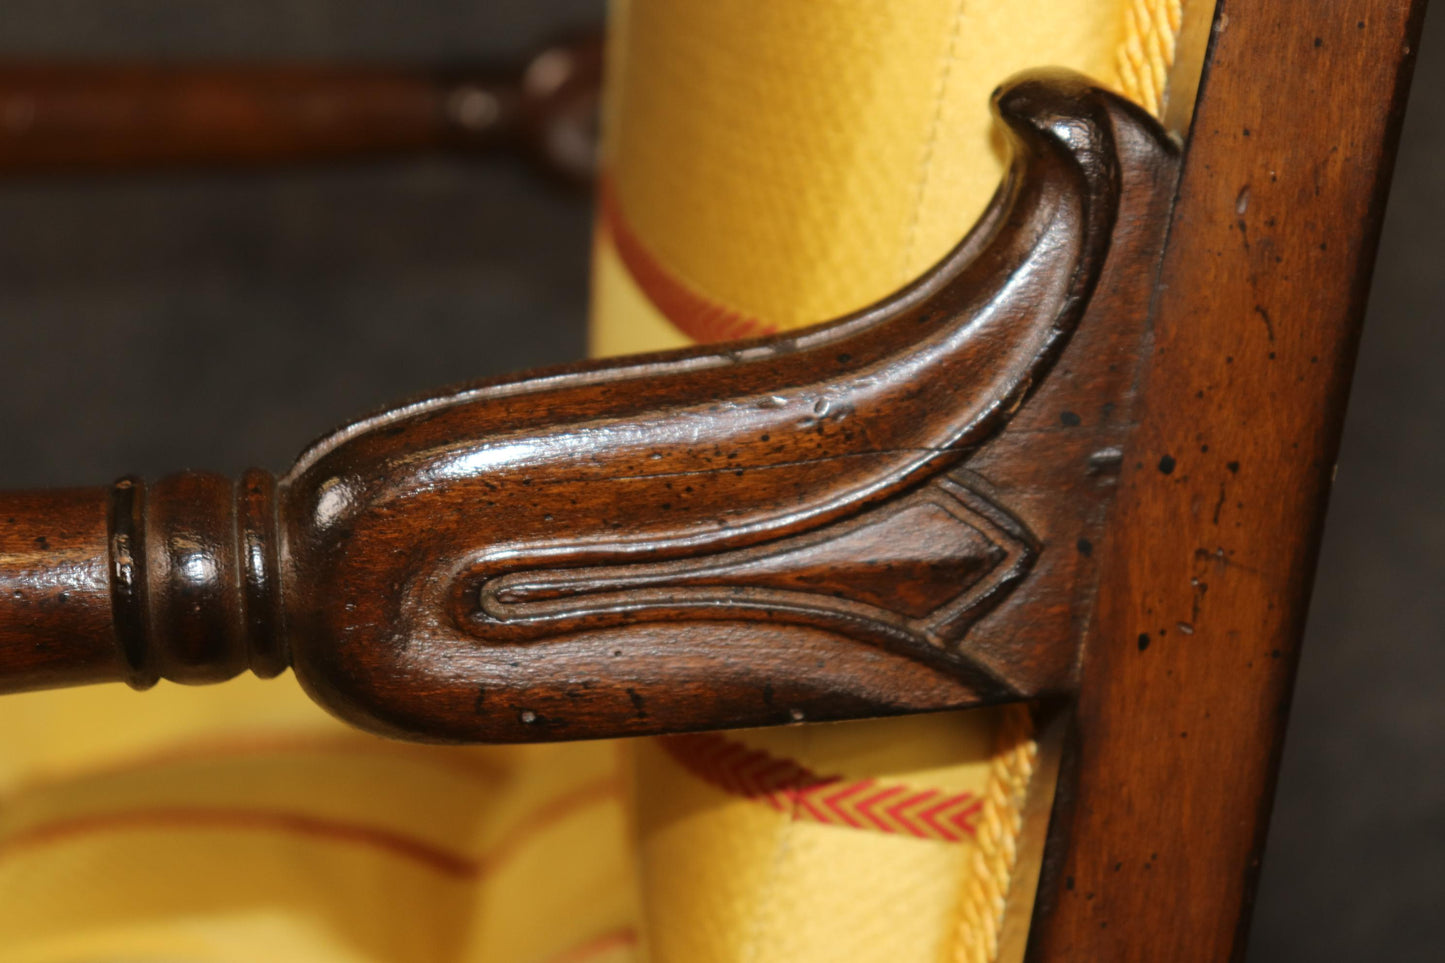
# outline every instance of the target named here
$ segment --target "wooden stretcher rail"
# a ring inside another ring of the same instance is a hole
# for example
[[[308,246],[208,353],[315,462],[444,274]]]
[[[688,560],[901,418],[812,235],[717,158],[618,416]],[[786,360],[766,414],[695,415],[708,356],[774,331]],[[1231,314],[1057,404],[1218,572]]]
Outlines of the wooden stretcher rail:
[[[601,38],[595,34],[546,46],[520,64],[430,70],[342,64],[204,65],[108,62],[0,63],[0,175],[187,165],[249,166],[436,152],[468,154],[511,151],[572,182],[588,182],[595,169],[602,52]]]

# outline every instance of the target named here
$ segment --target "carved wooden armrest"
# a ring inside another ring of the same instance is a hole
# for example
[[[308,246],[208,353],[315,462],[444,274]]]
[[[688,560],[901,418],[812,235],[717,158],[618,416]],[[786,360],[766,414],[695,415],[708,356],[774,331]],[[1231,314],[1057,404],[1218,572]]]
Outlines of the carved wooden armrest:
[[[1096,581],[1094,562],[1127,439],[1151,293],[1177,169],[1175,146],[1141,110],[1070,75],[1051,73],[1016,79],[993,99],[1014,159],[1000,191],[967,238],[926,276],[875,307],[802,333],[671,353],[583,364],[442,391],[358,421],[313,444],[281,479],[253,470],[237,482],[201,472],[85,490],[0,494],[0,691],[115,680],[217,682],[248,669],[269,677],[289,666],[316,701],[362,727],[410,739],[506,741],[619,735],[879,715],[1037,697],[1070,691]]]

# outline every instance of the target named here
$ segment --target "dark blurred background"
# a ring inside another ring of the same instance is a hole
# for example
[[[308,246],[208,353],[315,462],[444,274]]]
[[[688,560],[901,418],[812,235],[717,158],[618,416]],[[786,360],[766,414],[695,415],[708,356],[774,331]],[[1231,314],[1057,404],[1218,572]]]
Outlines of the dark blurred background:
[[[94,484],[134,471],[153,477],[183,466],[237,472],[251,463],[280,471],[313,436],[378,404],[432,386],[583,355],[591,201],[541,181],[517,163],[425,160],[262,172],[11,178],[0,183],[0,486]],[[1400,153],[1324,545],[1251,943],[1254,961],[1439,960],[1445,937],[1445,419],[1445,175],[1445,9],[1429,17]],[[429,64],[507,55],[603,17],[601,0],[215,0],[2,0],[0,58],[109,56],[178,59],[342,59]]]

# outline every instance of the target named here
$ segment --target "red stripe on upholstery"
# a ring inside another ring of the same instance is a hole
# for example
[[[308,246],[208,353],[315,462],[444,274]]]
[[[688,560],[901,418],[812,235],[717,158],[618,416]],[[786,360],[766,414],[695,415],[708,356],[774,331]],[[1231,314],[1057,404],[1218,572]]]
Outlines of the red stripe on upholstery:
[[[776,757],[718,734],[676,735],[659,739],[659,744],[686,770],[703,781],[727,793],[769,805],[794,820],[955,843],[974,836],[982,800],[970,792],[949,793],[937,788],[918,789],[899,784],[883,785],[877,779],[846,780],[840,775],[821,776],[794,760]]]
[[[577,789],[549,800],[525,815],[513,827],[500,837],[501,841],[484,857],[484,871],[504,863],[539,833],[570,816],[593,805],[620,798],[620,786],[615,780],[608,778],[585,784]]]
[[[216,736],[177,742],[72,770],[40,773],[10,790],[12,794],[42,790],[58,785],[172,766],[214,762],[230,758],[248,757],[259,758],[311,754],[423,765],[487,783],[497,783],[507,778],[510,772],[506,766],[457,747],[421,745],[388,741],[358,733],[321,734],[279,732]]]
[[[0,856],[19,850],[117,830],[189,830],[204,829],[268,831],[318,838],[381,850],[449,876],[474,877],[480,873],[480,861],[433,846],[423,841],[375,827],[343,823],[294,812],[235,809],[180,808],[176,807],[89,815],[37,826],[19,832],[0,842]]]
[[[618,797],[618,787],[613,780],[594,782],[548,802],[522,819],[519,824],[501,837],[503,841],[490,853],[480,858],[450,851],[434,844],[379,827],[345,822],[304,813],[236,808],[164,807],[132,811],[91,814],[22,829],[0,840],[0,859],[15,852],[102,833],[131,830],[228,830],[284,833],[377,850],[454,878],[476,879],[498,868],[539,832],[592,805]]]
[[[629,927],[615,930],[590,939],[583,943],[570,948],[562,953],[549,959],[546,963],[583,963],[611,950],[635,947],[639,941],[635,930]]]
[[[777,326],[721,305],[693,289],[674,275],[652,254],[629,224],[623,212],[611,178],[604,174],[599,183],[600,219],[630,276],[659,312],[680,330],[698,342],[704,343],[761,336],[778,331]]]

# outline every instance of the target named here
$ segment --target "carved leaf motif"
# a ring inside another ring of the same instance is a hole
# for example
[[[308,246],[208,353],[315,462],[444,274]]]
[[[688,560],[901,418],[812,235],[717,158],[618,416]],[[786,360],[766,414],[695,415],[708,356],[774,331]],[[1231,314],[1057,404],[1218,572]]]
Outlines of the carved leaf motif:
[[[477,620],[522,627],[530,638],[610,625],[685,618],[794,621],[829,625],[854,635],[865,629],[869,635],[953,649],[971,623],[1005,594],[1032,564],[1038,545],[1023,524],[978,491],[962,473],[936,481],[909,495],[820,530],[732,552],[667,562],[512,572],[484,581],[479,590]]]

